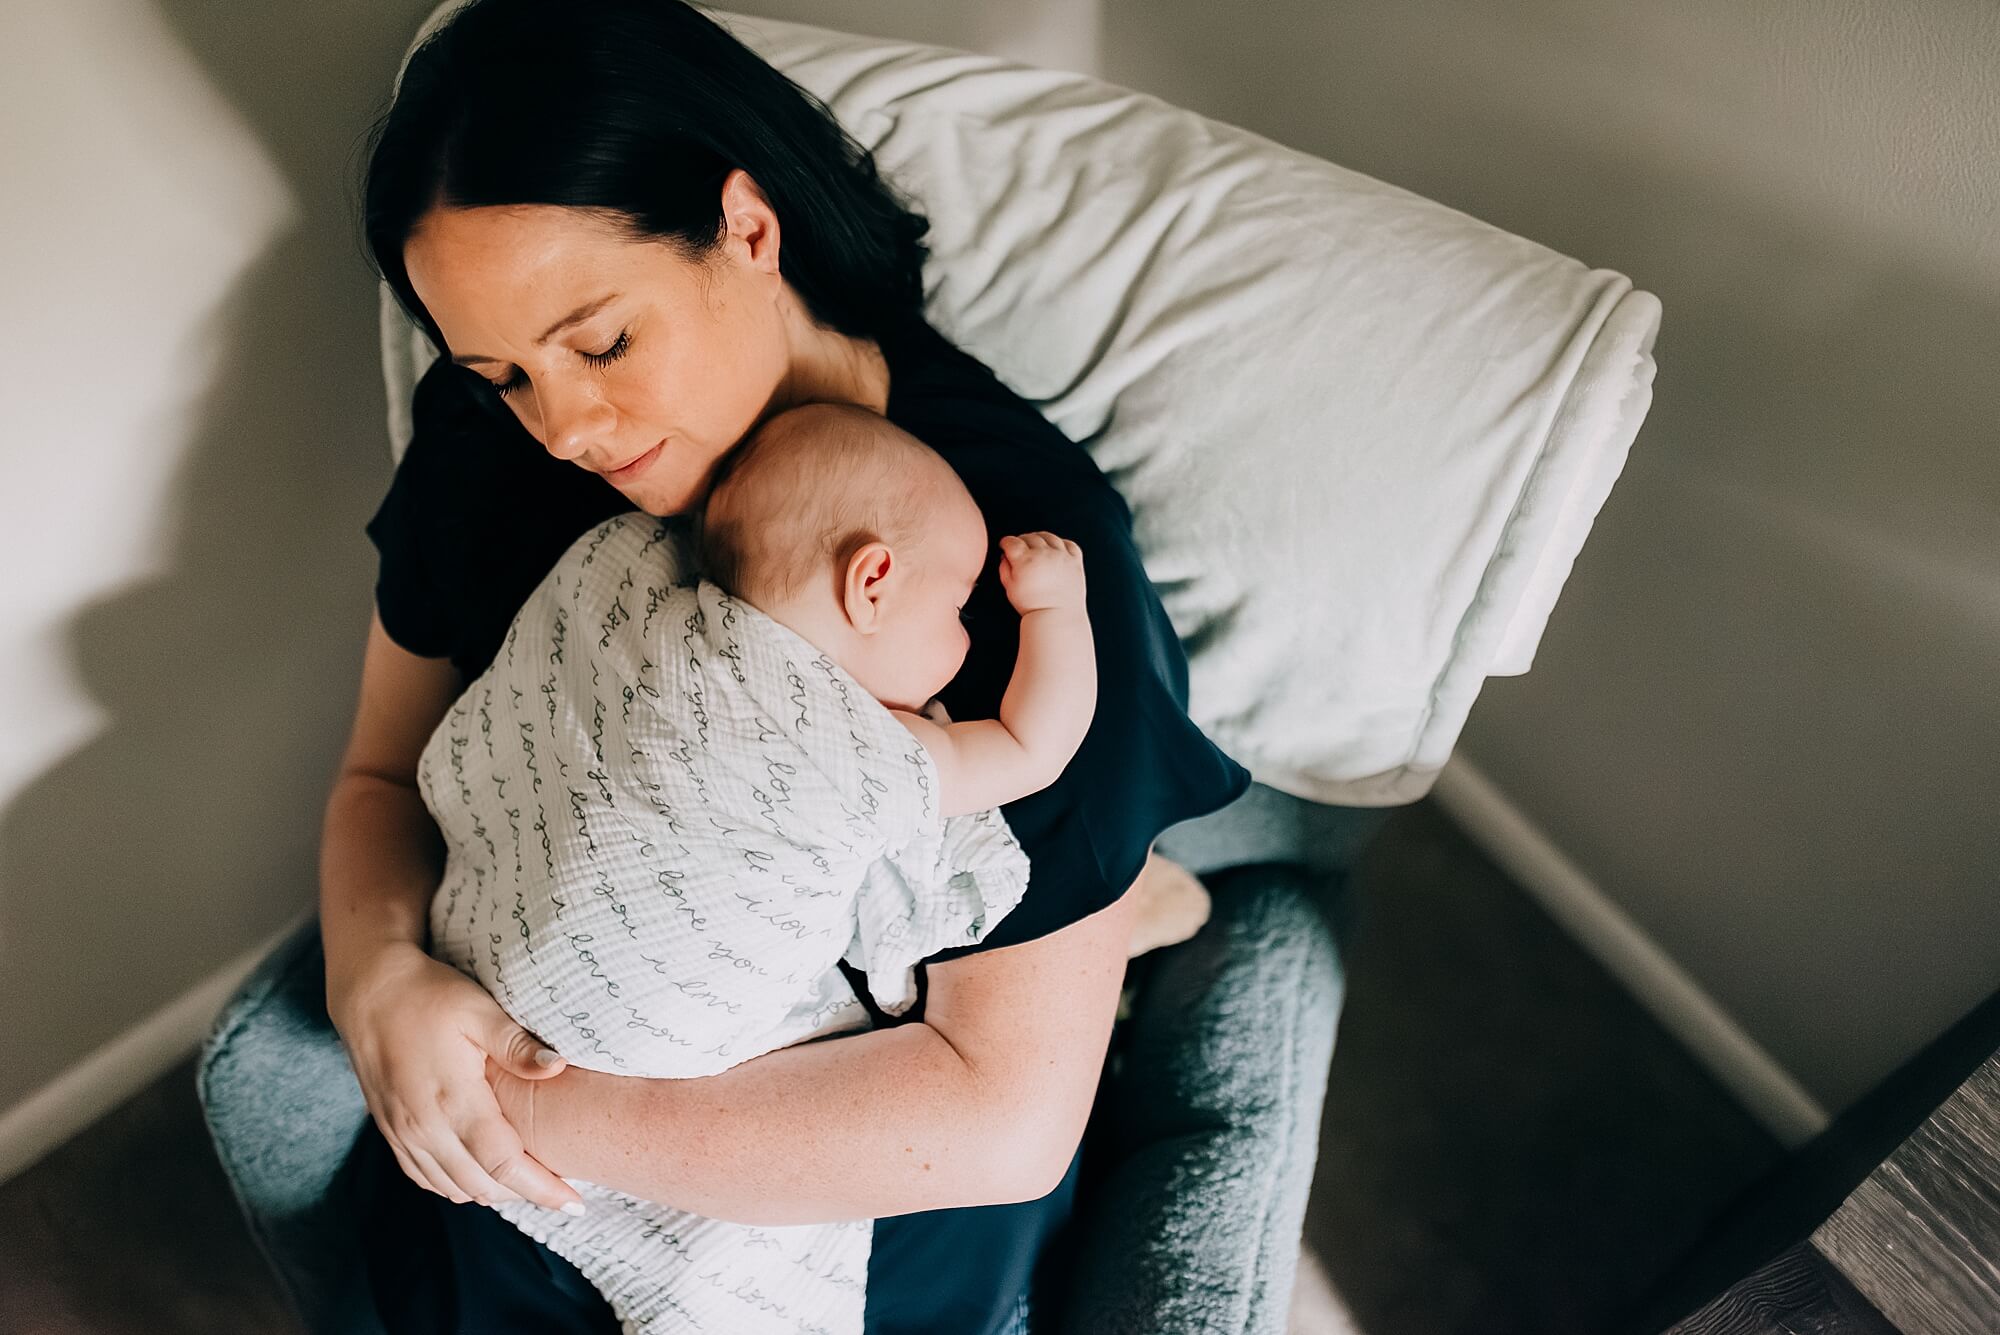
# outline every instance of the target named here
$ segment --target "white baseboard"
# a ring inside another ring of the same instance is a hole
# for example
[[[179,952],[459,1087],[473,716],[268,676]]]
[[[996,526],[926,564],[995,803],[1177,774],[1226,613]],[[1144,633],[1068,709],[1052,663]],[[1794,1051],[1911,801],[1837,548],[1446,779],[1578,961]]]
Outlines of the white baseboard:
[[[1827,1127],[1829,1116],[1810,1094],[1540,830],[1469,762],[1454,756],[1441,773],[1434,790],[1438,803],[1475,842],[1593,956],[1788,1149],[1797,1147]]]
[[[4,1183],[160,1077],[199,1045],[225,1002],[255,966],[304,921],[310,909],[218,969],[183,994],[102,1047],[0,1115],[0,1183]]]

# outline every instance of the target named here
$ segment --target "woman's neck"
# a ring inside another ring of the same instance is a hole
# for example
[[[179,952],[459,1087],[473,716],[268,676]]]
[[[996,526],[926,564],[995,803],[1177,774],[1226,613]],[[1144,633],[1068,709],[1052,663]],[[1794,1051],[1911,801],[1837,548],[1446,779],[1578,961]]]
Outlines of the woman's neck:
[[[791,364],[774,397],[774,411],[810,402],[850,403],[878,413],[886,412],[890,380],[888,364],[876,341],[851,336],[815,323],[787,287],[785,294],[785,325]]]

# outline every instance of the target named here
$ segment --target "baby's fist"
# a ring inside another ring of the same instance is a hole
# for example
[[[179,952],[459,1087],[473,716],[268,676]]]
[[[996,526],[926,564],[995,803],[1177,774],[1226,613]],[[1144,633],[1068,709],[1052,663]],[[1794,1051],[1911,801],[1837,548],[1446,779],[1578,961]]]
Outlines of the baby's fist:
[[[1043,530],[1022,535],[1003,537],[1000,541],[1002,557],[998,570],[1000,580],[1014,608],[1022,614],[1048,608],[1074,607],[1081,609],[1085,602],[1085,575],[1080,545]]]

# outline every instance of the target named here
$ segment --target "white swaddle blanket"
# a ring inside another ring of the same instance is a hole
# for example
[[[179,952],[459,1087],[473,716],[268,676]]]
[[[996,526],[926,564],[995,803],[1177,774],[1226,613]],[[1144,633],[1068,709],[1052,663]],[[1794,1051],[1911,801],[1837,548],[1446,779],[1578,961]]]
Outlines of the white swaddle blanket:
[[[687,572],[677,531],[637,512],[607,521],[577,540],[526,602],[490,668],[469,686],[428,741],[419,765],[420,788],[447,841],[447,866],[430,911],[431,952],[484,984],[514,1019],[582,1068],[650,1078],[707,1076],[783,1045],[868,1026],[868,1015],[837,967],[841,959],[866,973],[877,1004],[894,1013],[914,1000],[913,965],[942,948],[974,942],[1020,900],[1029,864],[998,810],[941,820],[935,767],[925,748],[845,671],[795,632]],[[575,1264],[607,1297],[628,1331],[696,1331],[735,1335],[861,1332],[870,1222],[760,1228],[711,1220],[580,1182],[588,1213],[574,1220],[518,1201],[499,1208],[510,1221]]]

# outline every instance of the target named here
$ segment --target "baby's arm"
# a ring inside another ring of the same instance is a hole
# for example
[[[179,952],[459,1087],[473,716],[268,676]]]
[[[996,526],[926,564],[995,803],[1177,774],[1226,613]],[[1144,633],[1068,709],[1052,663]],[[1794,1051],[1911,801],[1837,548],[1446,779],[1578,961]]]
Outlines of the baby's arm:
[[[1080,546],[1048,532],[1001,538],[1000,580],[1021,619],[1017,662],[996,719],[939,724],[913,713],[893,711],[930,752],[939,776],[942,814],[946,817],[981,811],[1024,797],[1053,783],[1081,745],[1094,713],[1097,679],[1093,639],[1085,605],[1085,578]]]

